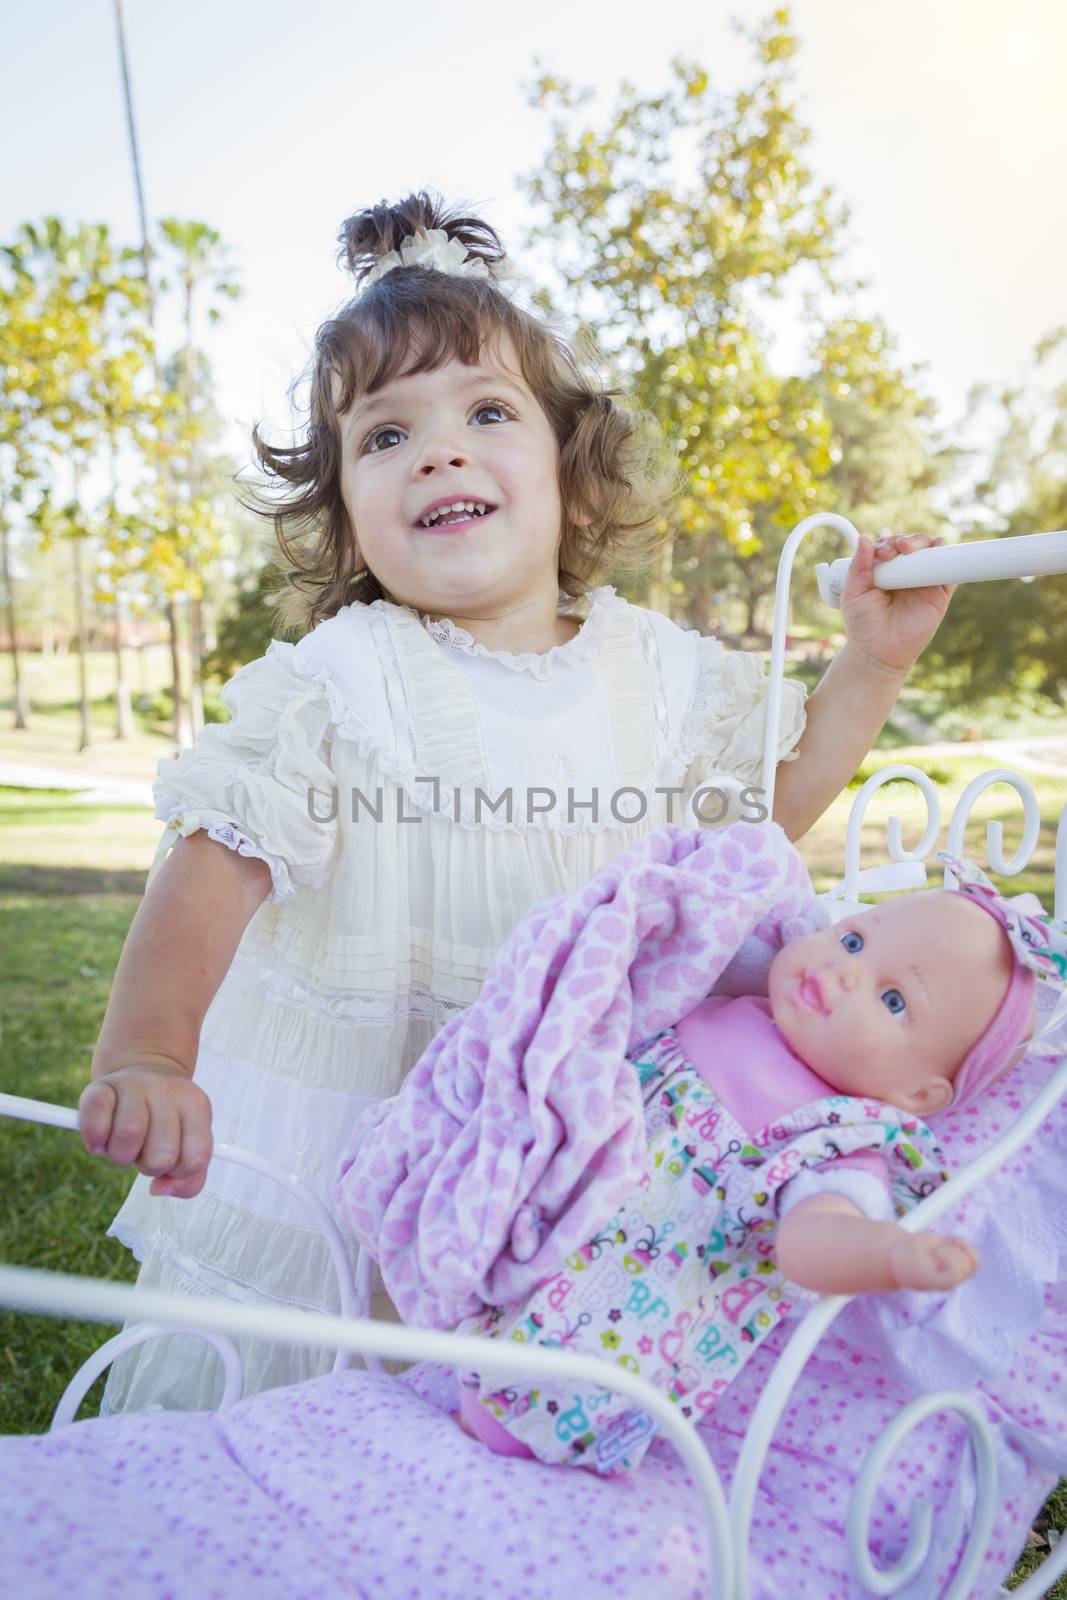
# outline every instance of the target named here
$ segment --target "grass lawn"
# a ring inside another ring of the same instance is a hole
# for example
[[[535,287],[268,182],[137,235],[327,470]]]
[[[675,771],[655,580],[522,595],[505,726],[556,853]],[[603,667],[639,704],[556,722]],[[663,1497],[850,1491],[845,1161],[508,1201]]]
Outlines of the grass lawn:
[[[145,808],[93,809],[59,794],[0,789],[0,1090],[73,1106],[88,1078],[92,1048],[104,1013],[112,974],[141,893],[160,827]],[[0,1260],[126,1279],[135,1276],[128,1252],[103,1233],[129,1185],[131,1175],[85,1155],[76,1134],[5,1120],[0,1125],[0,1159],[5,1203],[0,1210]],[[42,1430],[70,1375],[103,1339],[100,1326],[18,1316],[0,1310],[0,1431],[15,1432]]]
[[[73,1105],[88,1075],[91,1050],[104,1012],[109,983],[158,838],[159,826],[145,808],[85,806],[60,792],[0,791],[0,1090]],[[129,1175],[84,1154],[75,1134],[6,1121],[0,1122],[0,1166],[5,1204],[0,1209],[0,1260],[117,1278],[135,1276],[128,1252],[103,1235],[129,1184]],[[0,1431],[41,1431],[72,1373],[106,1335],[101,1326],[0,1313]],[[894,784],[879,794],[864,831],[865,864],[884,860],[885,817],[900,814],[907,844],[915,843],[923,823],[924,803],[912,786]],[[1067,800],[1067,778],[1034,778],[1042,812],[1042,834],[1034,866],[1014,881],[1050,902],[1056,821]],[[841,877],[845,822],[853,794],[845,795],[804,842],[804,853],[820,890]],[[1010,791],[1000,787],[984,798],[967,838],[970,850],[984,856],[982,826],[991,816],[1003,819],[1009,851],[1019,836],[1018,805]],[[966,753],[928,761],[944,799],[944,825],[965,783],[991,763]],[[1047,1554],[1049,1534],[1067,1528],[1067,1489],[1052,1496],[1012,1581],[1017,1584]],[[888,750],[871,757],[872,768],[900,758]],[[1051,1594],[1067,1600],[1067,1583],[1061,1582]],[[55,766],[53,753],[34,758]],[[95,1410],[96,1390],[84,1410]]]
[[[913,765],[926,772],[936,783],[941,805],[941,829],[934,848],[944,848],[953,812],[966,785],[995,764],[986,755],[965,753],[924,757],[922,751],[875,750],[861,768],[863,777],[894,763]],[[891,815],[900,817],[905,848],[915,848],[926,824],[927,810],[923,795],[913,782],[892,780],[875,793],[866,810],[862,831],[862,865],[875,865],[889,860],[886,827]],[[1035,892],[1052,909],[1057,823],[1067,803],[1067,777],[1028,773],[1042,814],[1038,844],[1027,867],[1010,881],[1012,892]],[[841,794],[800,845],[818,891],[826,890],[843,876],[845,835],[850,811],[859,786]],[[964,852],[985,865],[987,823],[998,820],[1003,826],[1005,852],[1009,862],[1022,839],[1023,807],[1013,788],[1000,782],[979,797],[967,827]],[[927,864],[932,886],[938,882],[936,862]]]
[[[169,653],[164,646],[150,646],[142,652],[129,652],[128,676],[134,705],[136,733],[129,741],[115,739],[114,660],[109,652],[89,652],[88,659],[92,743],[86,751],[80,752],[80,690],[76,658],[26,654],[23,664],[31,711],[29,728],[18,730],[12,727],[13,683],[9,656],[0,655],[0,761],[71,771],[82,779],[150,781],[158,760],[173,753],[169,730],[162,716],[165,706],[160,697],[169,677]]]

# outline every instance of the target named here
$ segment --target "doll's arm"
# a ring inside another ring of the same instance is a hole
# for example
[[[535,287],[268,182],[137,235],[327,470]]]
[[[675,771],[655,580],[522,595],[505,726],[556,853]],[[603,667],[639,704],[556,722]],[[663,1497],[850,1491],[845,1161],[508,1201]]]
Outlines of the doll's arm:
[[[822,1294],[849,1294],[898,1288],[947,1291],[974,1274],[978,1266],[978,1255],[966,1241],[930,1233],[908,1233],[893,1222],[878,1222],[867,1217],[846,1197],[828,1192],[798,1201],[780,1225],[775,1256],[787,1279]]]

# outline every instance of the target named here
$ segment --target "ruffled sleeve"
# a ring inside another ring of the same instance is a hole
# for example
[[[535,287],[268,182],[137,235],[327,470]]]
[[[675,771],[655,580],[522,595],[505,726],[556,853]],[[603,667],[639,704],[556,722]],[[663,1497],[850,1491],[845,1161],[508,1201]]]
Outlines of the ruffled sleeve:
[[[157,817],[168,824],[153,865],[152,875],[175,840],[200,830],[243,855],[262,859],[271,870],[273,904],[290,899],[296,885],[318,888],[329,875],[337,840],[335,780],[329,763],[332,735],[330,709],[322,687],[293,669],[293,646],[275,641],[264,656],[240,669],[221,692],[231,721],[206,727],[193,747],[174,760],[160,761],[154,791]]]
[[[742,813],[752,820],[755,801],[745,800],[745,790],[758,790],[761,780],[769,679],[758,657],[743,651],[727,652],[717,640],[706,638],[699,640],[697,681],[683,729],[683,745],[689,765],[686,777],[687,796],[705,785],[720,791],[728,810],[714,821],[727,821]],[[783,682],[778,750],[778,761],[796,759],[796,747],[804,730],[806,691],[802,683],[788,679]]]

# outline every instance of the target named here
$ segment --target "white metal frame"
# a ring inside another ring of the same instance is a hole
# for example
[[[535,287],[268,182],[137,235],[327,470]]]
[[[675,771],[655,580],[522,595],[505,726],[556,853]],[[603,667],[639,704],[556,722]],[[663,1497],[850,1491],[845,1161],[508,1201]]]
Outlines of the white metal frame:
[[[52,1427],[66,1425],[90,1384],[123,1347],[177,1328],[198,1333],[219,1349],[227,1374],[225,1404],[237,1398],[240,1386],[232,1371],[232,1335],[261,1337],[336,1350],[335,1371],[355,1352],[380,1372],[382,1356],[507,1372],[514,1371],[515,1349],[489,1340],[409,1328],[369,1319],[371,1262],[363,1257],[353,1279],[344,1243],[329,1212],[295,1176],[248,1152],[218,1144],[214,1154],[258,1171],[289,1189],[325,1234],[338,1277],[342,1308],[340,1316],[232,1305],[63,1275],[0,1266],[0,1303],[42,1313],[115,1322],[137,1315],[147,1321],[110,1341],[78,1373],[58,1406]],[[750,1600],[748,1545],[758,1486],[775,1431],[806,1361],[850,1298],[839,1296],[821,1300],[797,1326],[762,1390],[738,1458],[728,1502],[713,1463],[696,1434],[674,1405],[642,1378],[593,1358],[558,1349],[524,1348],[522,1361],[531,1373],[594,1382],[626,1394],[657,1420],[692,1474],[705,1519],[713,1594],[727,1600]],[[892,1569],[876,1569],[867,1544],[871,1512],[881,1473],[913,1428],[934,1412],[952,1411],[968,1429],[975,1457],[977,1492],[974,1518],[961,1565],[940,1600],[966,1600],[988,1548],[998,1498],[994,1437],[979,1408],[967,1394],[946,1392],[920,1397],[903,1408],[871,1447],[853,1490],[846,1534],[854,1579],[872,1595],[892,1594],[919,1574],[930,1550],[932,1513],[922,1501],[913,1505],[908,1549]],[[923,861],[939,835],[941,816],[936,786],[916,767],[895,763],[868,779],[856,796],[847,825],[844,879],[830,898],[853,903],[866,891],[926,881]],[[1005,1135],[910,1213],[901,1225],[914,1231],[928,1227],[1014,1154],[1067,1092],[1067,1058]],[[845,518],[826,513],[806,519],[792,532],[783,552],[778,578],[764,762],[764,804],[772,808],[792,565],[796,549],[809,532],[820,526],[836,528],[854,549],[859,535]],[[975,802],[992,784],[1007,783],[1023,804],[1023,842],[1010,860],[1005,860],[1001,825],[987,824],[987,859],[991,870],[1008,878],[1023,870],[1037,842],[1040,818],[1036,795],[1025,777],[998,767],[972,780],[957,803],[948,829],[948,848],[958,854]],[[927,821],[918,844],[907,850],[897,816],[887,822],[890,869],[860,869],[860,845],[864,814],[877,788],[895,776],[912,780],[927,800]],[[0,1113],[74,1129],[76,1111],[0,1095]],[[1015,1594],[1016,1600],[1037,1600],[1067,1569],[1067,1538]],[[1067,918],[1067,807],[1057,829],[1055,915]]]

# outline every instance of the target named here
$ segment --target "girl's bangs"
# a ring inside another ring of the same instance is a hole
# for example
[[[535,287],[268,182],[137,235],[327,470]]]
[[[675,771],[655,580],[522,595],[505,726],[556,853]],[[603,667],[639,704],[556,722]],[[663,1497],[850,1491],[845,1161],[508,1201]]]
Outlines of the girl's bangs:
[[[374,393],[401,376],[437,370],[452,359],[469,366],[477,365],[488,342],[502,331],[513,332],[507,306],[495,291],[467,280],[448,279],[435,272],[403,274],[405,279],[418,277],[419,282],[383,283],[319,330],[319,355],[340,381],[334,406],[338,414],[345,414],[359,397]]]

